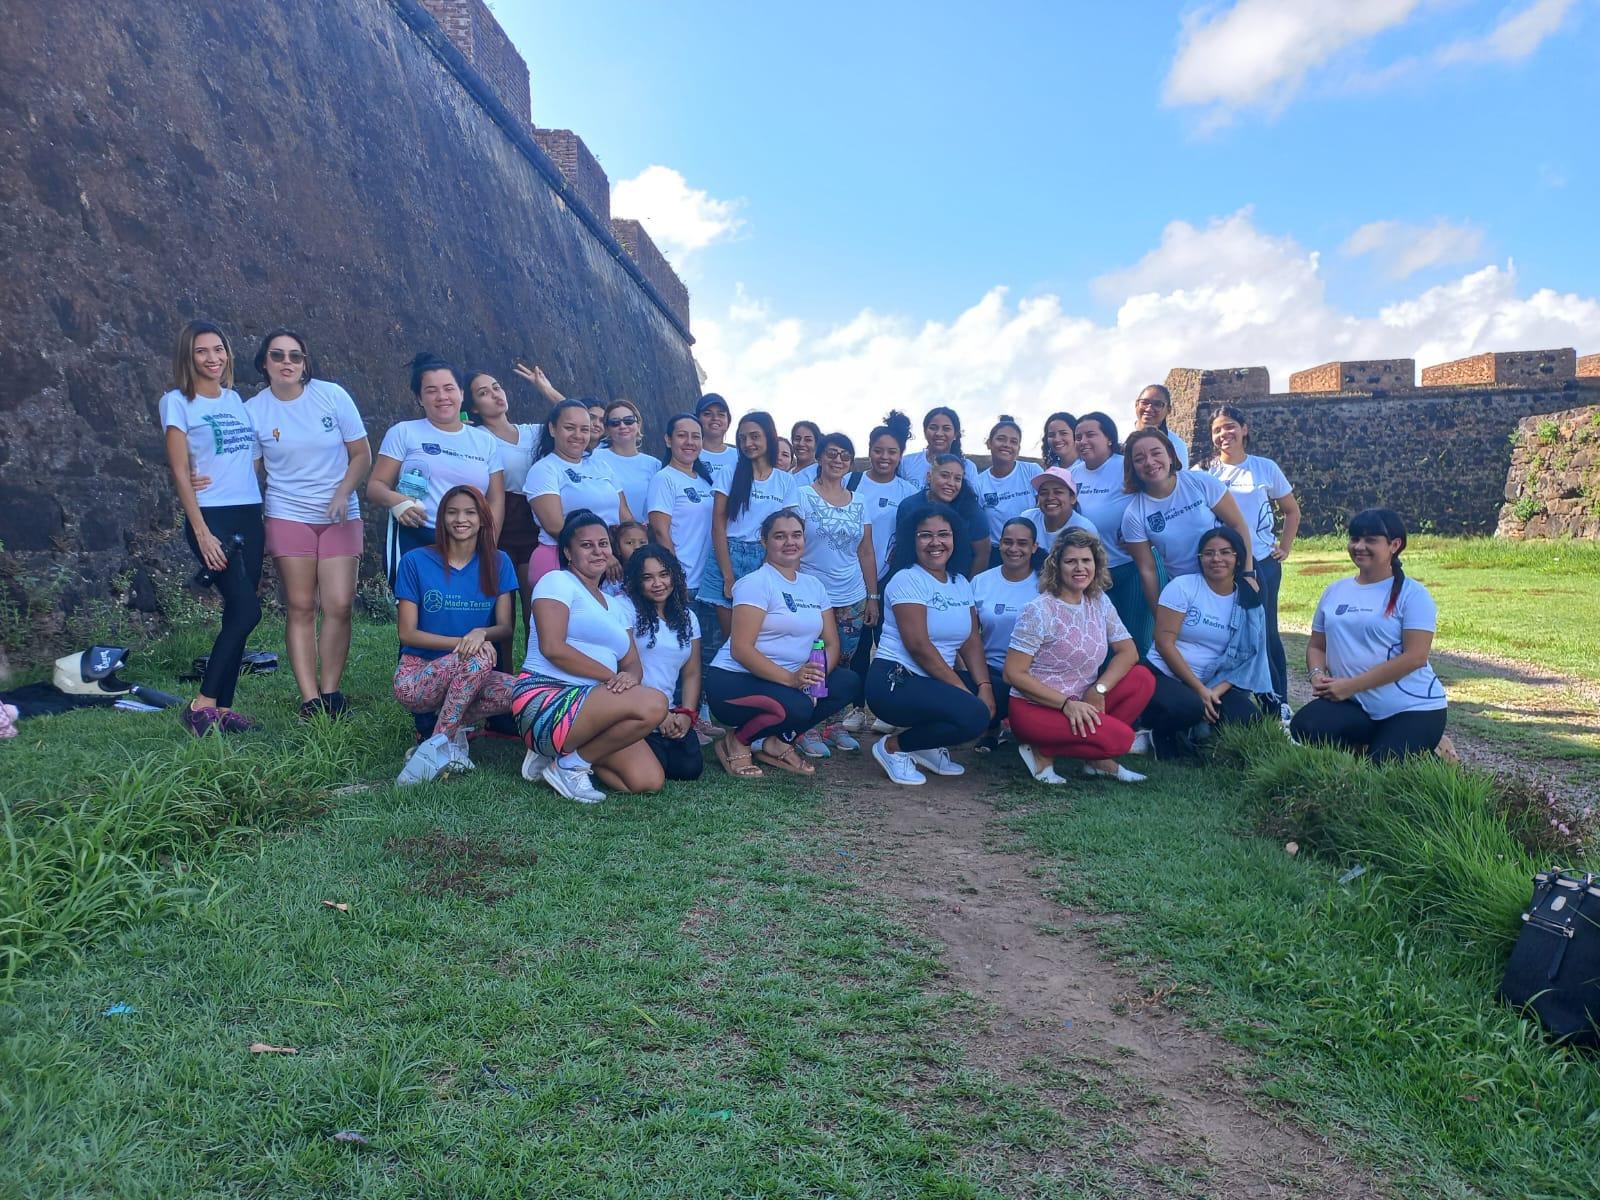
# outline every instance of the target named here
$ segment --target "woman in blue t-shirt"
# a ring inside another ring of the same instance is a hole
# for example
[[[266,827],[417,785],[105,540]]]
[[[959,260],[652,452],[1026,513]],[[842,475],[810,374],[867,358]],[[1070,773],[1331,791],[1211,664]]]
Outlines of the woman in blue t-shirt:
[[[1389,509],[1367,509],[1353,516],[1348,527],[1348,553],[1357,569],[1357,576],[1330,584],[1316,607],[1306,656],[1314,698],[1292,718],[1291,733],[1298,742],[1321,741],[1364,752],[1375,762],[1438,749],[1447,723],[1447,702],[1443,687],[1428,661],[1437,621],[1437,607],[1426,587],[1405,575],[1400,558],[1408,539],[1402,518]]]
[[[397,781],[402,785],[430,781],[452,770],[471,770],[463,727],[510,710],[513,676],[495,670],[496,641],[511,637],[516,574],[508,555],[496,548],[495,530],[487,499],[472,485],[457,485],[445,493],[437,507],[436,544],[407,552],[396,571],[397,625],[401,651],[394,677],[395,695],[412,714],[437,713],[433,734],[415,749]]]

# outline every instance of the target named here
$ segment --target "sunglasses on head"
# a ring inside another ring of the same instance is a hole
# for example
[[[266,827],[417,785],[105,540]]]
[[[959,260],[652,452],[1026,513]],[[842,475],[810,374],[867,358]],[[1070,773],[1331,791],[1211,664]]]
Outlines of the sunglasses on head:
[[[299,349],[291,350],[273,349],[268,351],[268,356],[271,361],[279,363],[288,362],[294,364],[299,364],[305,361],[305,354]]]
[[[631,427],[637,424],[638,418],[631,413],[620,418],[606,418],[605,423],[608,428],[614,428],[626,426]]]

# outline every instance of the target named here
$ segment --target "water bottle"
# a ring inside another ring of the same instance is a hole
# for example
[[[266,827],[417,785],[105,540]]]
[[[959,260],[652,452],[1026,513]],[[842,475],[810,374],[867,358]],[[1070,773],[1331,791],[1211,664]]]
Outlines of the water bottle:
[[[396,486],[396,490],[409,498],[423,501],[427,498],[429,490],[429,482],[426,474],[419,469],[414,467],[405,471],[400,477]]]
[[[826,660],[825,643],[819,639],[814,642],[808,660],[808,664],[815,666],[823,673],[824,678],[807,689],[805,693],[815,699],[826,698],[828,693],[825,681],[827,667]]]

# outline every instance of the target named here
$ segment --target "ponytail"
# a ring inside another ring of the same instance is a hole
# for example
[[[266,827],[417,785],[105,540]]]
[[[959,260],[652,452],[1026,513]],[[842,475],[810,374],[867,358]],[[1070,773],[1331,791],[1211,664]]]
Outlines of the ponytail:
[[[1400,554],[1396,553],[1391,562],[1393,575],[1391,587],[1387,603],[1384,612],[1385,617],[1393,616],[1401,594],[1405,580],[1405,576]]]

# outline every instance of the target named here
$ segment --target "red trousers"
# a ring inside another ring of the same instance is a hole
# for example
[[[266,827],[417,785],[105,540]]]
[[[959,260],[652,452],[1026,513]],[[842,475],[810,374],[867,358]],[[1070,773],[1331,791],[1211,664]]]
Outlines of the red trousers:
[[[1090,760],[1115,758],[1128,753],[1134,738],[1133,724],[1148,705],[1155,688],[1155,680],[1150,670],[1142,665],[1136,665],[1107,694],[1104,714],[1098,727],[1086,736],[1077,735],[1060,710],[1042,706],[1017,696],[1011,697],[1009,717],[1013,733],[1019,743],[1031,746],[1044,760],[1060,757]]]

